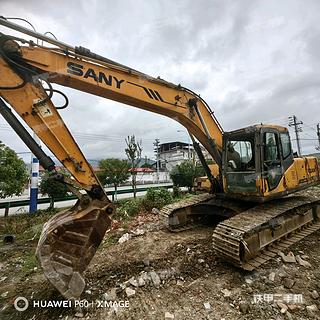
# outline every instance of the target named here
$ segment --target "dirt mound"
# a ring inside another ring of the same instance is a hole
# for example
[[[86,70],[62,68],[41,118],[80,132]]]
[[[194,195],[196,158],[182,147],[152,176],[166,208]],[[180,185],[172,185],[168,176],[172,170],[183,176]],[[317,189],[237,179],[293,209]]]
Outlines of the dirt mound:
[[[285,263],[279,255],[254,272],[249,273],[239,270],[217,258],[212,250],[211,227],[199,228],[178,233],[172,233],[165,229],[164,223],[155,216],[146,218],[138,217],[126,230],[117,229],[108,233],[86,272],[87,284],[83,298],[93,303],[88,307],[76,312],[71,308],[35,308],[31,306],[22,313],[16,311],[12,306],[14,299],[18,296],[24,296],[31,300],[62,300],[61,296],[47,283],[41,272],[32,262],[31,258],[37,241],[30,241],[26,244],[18,243],[1,247],[1,262],[0,266],[2,273],[0,294],[2,319],[29,319],[77,319],[81,317],[88,319],[312,319],[318,316],[320,285],[319,231],[290,248],[296,259],[294,263]],[[119,243],[119,238],[127,234],[126,241]],[[299,258],[309,263],[301,265]],[[109,303],[102,306],[101,300]],[[127,301],[127,306],[120,304]]]

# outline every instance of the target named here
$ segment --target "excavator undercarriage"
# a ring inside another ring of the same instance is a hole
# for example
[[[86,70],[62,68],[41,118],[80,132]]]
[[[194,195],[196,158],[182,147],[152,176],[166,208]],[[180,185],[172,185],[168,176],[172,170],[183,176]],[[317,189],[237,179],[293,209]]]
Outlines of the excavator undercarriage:
[[[320,188],[315,188],[307,191],[302,191],[286,197],[261,204],[243,201],[226,199],[217,195],[200,194],[181,202],[164,207],[161,211],[162,216],[166,217],[169,230],[173,232],[183,231],[209,223],[213,226],[213,249],[218,257],[242,269],[250,271],[258,267],[270,259],[276,256],[278,252],[285,249],[320,228]]]

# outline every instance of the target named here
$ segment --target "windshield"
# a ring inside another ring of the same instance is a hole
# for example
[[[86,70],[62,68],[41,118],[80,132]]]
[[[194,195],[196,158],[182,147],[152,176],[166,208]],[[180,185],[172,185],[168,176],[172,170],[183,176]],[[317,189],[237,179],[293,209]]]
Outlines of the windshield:
[[[255,167],[253,147],[253,141],[249,140],[232,140],[228,142],[227,149],[227,157],[228,171],[254,171]]]

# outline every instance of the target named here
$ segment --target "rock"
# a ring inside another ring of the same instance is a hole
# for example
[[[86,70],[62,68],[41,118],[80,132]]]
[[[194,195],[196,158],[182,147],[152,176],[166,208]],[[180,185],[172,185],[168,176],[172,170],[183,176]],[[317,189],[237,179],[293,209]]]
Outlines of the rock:
[[[180,280],[179,281],[178,279],[176,284],[179,286],[184,286],[184,282]]]
[[[293,253],[291,251],[287,254],[289,255],[285,255],[283,252],[279,252],[279,254],[284,262],[287,263],[296,263],[296,259]]]
[[[230,297],[231,295],[231,291],[227,289],[222,289],[221,291],[224,295],[224,297]]]
[[[250,287],[249,287],[245,290],[250,294],[252,294],[254,290]]]
[[[169,271],[167,270],[163,270],[159,272],[158,273],[158,274],[161,280],[164,280],[168,278],[169,276]]]
[[[142,260],[143,264],[148,267],[149,265],[150,267],[150,260],[147,258],[146,258]]]
[[[209,302],[205,302],[204,304],[204,308],[208,311],[211,310],[211,306]]]
[[[198,263],[202,264],[203,263],[206,261],[203,259],[198,259]]]
[[[280,267],[276,274],[276,277],[277,275],[280,279],[283,278],[284,278],[288,276],[287,272],[284,270],[284,267]]]
[[[75,317],[82,318],[84,317],[84,314],[81,312],[77,312],[75,315]]]
[[[309,256],[307,255],[301,255],[301,258],[305,260],[308,260],[309,258]]]
[[[283,281],[284,288],[285,287],[287,288],[290,289],[294,286],[295,282],[294,280],[289,278],[285,278]]]
[[[130,288],[131,287],[127,287],[125,290],[125,292],[128,298],[134,296],[136,292],[135,290]]]
[[[280,311],[283,315],[284,314],[287,312],[288,308],[286,305],[280,302],[277,303],[277,304],[280,309]]]
[[[161,283],[160,277],[158,275],[155,271],[151,271],[150,270],[149,275],[155,287],[159,287]]]
[[[269,275],[269,280],[273,282],[275,281],[276,272],[275,274],[275,272],[271,272]]]
[[[314,299],[318,299],[319,297],[319,295],[317,291],[315,290],[314,289],[311,293],[311,297]]]
[[[103,294],[103,299],[107,301],[116,301],[117,299],[117,289],[115,288],[113,288],[111,289],[107,292]]]
[[[243,301],[241,303],[240,301],[239,308],[241,312],[241,313],[246,314],[248,311],[249,307],[248,303],[247,303]]]
[[[1,295],[2,298],[6,298],[9,292],[7,290],[5,293],[4,291]]]
[[[293,320],[293,318],[290,312],[288,310],[285,314],[285,319],[288,320]]]
[[[151,211],[152,214],[156,215],[160,214],[160,210],[156,208],[153,208]]]
[[[293,304],[288,304],[288,309],[291,311],[293,311],[297,309],[297,305]]]
[[[253,283],[253,280],[251,278],[247,277],[246,276],[245,281],[248,285],[249,283],[249,285]]]
[[[311,268],[311,264],[307,261],[303,260],[298,254],[297,256],[297,261],[299,264],[300,265],[307,268]]]
[[[131,232],[136,236],[144,235],[145,234],[145,230],[141,229],[137,229],[134,231]]]
[[[116,289],[117,294],[118,293],[126,289],[126,285],[123,283],[121,283],[121,285],[120,283]]]
[[[306,307],[307,313],[310,315],[308,316],[315,317],[318,310],[317,306],[314,304]]]
[[[165,312],[165,320],[170,320],[176,318],[173,316],[175,315],[168,312]]]
[[[128,282],[129,283],[133,286],[136,287],[138,287],[138,283],[136,279],[133,277],[129,279]]]
[[[146,282],[145,281],[142,277],[139,277],[138,280],[138,285],[139,287],[144,286],[145,286]]]
[[[151,279],[148,273],[147,272],[143,272],[141,273],[141,277],[145,282],[145,284],[149,284],[151,281]]]
[[[129,233],[126,233],[124,234],[119,238],[118,243],[121,244],[129,240],[130,240],[131,236]]]

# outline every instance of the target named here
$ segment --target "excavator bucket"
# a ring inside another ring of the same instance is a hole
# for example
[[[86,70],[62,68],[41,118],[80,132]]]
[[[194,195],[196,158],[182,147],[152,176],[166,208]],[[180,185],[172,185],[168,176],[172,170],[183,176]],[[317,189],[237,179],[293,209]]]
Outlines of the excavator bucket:
[[[64,297],[71,300],[78,300],[84,289],[85,285],[83,273],[92,259],[104,236],[106,231],[111,227],[111,220],[110,215],[114,210],[113,203],[96,200],[78,201],[75,206],[70,209],[61,212],[52,217],[44,226],[39,241],[36,254],[46,277],[58,290]]]

